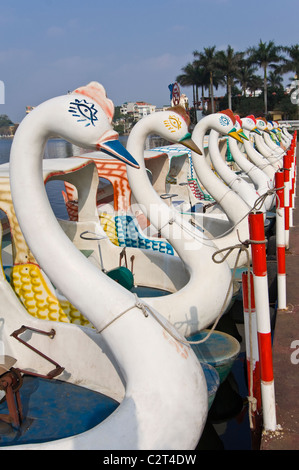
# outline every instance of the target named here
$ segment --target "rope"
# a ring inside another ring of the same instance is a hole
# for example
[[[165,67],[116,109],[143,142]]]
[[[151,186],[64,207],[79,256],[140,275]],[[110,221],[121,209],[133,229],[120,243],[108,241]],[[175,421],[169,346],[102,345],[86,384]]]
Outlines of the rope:
[[[248,399],[249,411],[249,416],[250,428],[253,429],[253,422],[252,417],[257,408],[257,401],[253,394],[253,365],[252,356],[253,358],[252,349],[252,338],[251,334],[252,328],[251,301],[251,293],[250,270],[250,260],[248,252],[248,248],[250,244],[265,244],[267,240],[247,240],[237,245],[225,248],[214,253],[213,258],[214,262],[219,263],[223,262],[235,248],[239,248],[239,252],[234,268],[233,272],[232,279],[234,279],[238,258],[242,251],[246,251],[247,259],[247,278],[248,300],[249,324],[249,338],[250,360],[250,387]],[[217,261],[214,257],[219,253],[225,252],[223,251],[227,251],[227,253],[221,260]],[[216,321],[216,325],[219,320],[220,316],[219,314],[219,317]],[[240,241],[239,234],[238,236]]]
[[[247,260],[246,266],[248,275],[247,279],[248,289],[249,330],[250,344],[250,387],[248,399],[250,428],[253,429],[253,424],[252,417],[257,407],[257,401],[253,394],[253,374],[252,351],[251,324],[252,317],[251,312],[251,293],[250,270],[250,259],[248,249],[250,244],[266,244],[266,239],[258,241],[248,239],[243,242],[240,240],[238,230],[237,232],[240,243],[239,244],[218,250],[212,256],[213,261],[218,264],[224,262],[234,249],[238,249],[239,251],[236,258],[230,283],[222,306],[220,312],[211,328],[205,337],[200,340],[196,341],[185,340],[173,334],[173,332],[163,323],[149,306],[140,301],[135,293],[135,304],[123,311],[109,322],[100,330],[97,332],[101,333],[112,324],[135,307],[141,310],[146,319],[150,313],[161,326],[176,340],[186,345],[199,344],[206,342],[214,331],[219,321],[223,314],[228,298],[230,292],[232,288],[239,259],[239,258],[244,250],[246,252]],[[216,260],[216,255],[226,252],[226,253],[220,260]]]
[[[142,310],[142,314],[143,313],[145,317],[148,317],[148,311],[150,311],[150,308],[146,305],[139,301],[139,300],[136,294],[134,294],[136,299],[136,300],[135,304],[125,310],[118,315],[109,322],[100,330],[98,330],[98,333],[101,333],[113,323],[125,314],[131,310],[136,307]]]
[[[215,237],[213,237],[209,236],[209,240],[216,240],[223,237],[227,235],[235,229],[251,212],[255,211],[259,211],[263,205],[266,198],[271,195],[275,194],[278,202],[278,209],[279,207],[279,200],[276,191],[280,189],[284,189],[284,187],[280,187],[282,188],[273,188],[268,190],[262,195],[257,198],[253,206],[253,207],[248,210],[243,217],[224,233]],[[203,228],[199,226],[194,220],[195,219],[190,219],[189,223],[199,229]],[[228,191],[222,198],[222,200],[224,196],[228,194]]]
[[[215,251],[212,257],[213,261],[219,264],[225,261],[230,254],[236,249],[239,249],[235,262],[229,286],[223,303],[220,311],[212,327],[203,339],[196,341],[185,340],[174,335],[172,331],[164,324],[160,320],[150,307],[139,300],[135,293],[135,304],[125,310],[118,315],[104,326],[99,332],[101,333],[122,316],[134,308],[139,308],[147,319],[149,312],[163,328],[176,340],[186,345],[199,344],[206,342],[212,334],[224,312],[227,301],[235,279],[235,275],[241,253],[245,251],[247,260],[246,264],[247,268],[248,299],[249,321],[250,353],[250,387],[248,399],[249,409],[249,415],[250,427],[253,428],[252,416],[257,407],[257,401],[253,394],[253,372],[252,355],[251,320],[251,293],[250,270],[250,259],[248,249],[250,244],[266,244],[266,239],[258,241],[249,239],[242,242],[239,237],[239,233],[237,229],[237,233],[240,243]],[[229,232],[234,228],[246,217],[254,210],[260,210],[267,196],[275,194],[277,199],[277,190],[284,188],[274,188],[269,190],[258,198],[255,202],[253,208],[249,210],[233,228],[228,231]],[[226,253],[220,260],[216,260],[216,256],[222,253]],[[175,219],[170,219],[160,230],[166,225],[174,223]],[[184,225],[179,224],[184,231],[191,233]]]

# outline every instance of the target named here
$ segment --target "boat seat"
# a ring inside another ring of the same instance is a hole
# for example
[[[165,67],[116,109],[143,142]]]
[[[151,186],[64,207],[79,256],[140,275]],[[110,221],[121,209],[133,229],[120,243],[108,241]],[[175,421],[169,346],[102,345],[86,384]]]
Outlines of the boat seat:
[[[23,418],[21,425],[17,428],[8,423],[0,421],[1,446],[5,446],[32,443],[47,442],[68,437],[87,431],[100,423],[116,410],[119,405],[117,401],[107,396],[80,386],[58,380],[24,375],[22,385],[19,391],[22,404]],[[4,414],[8,412],[7,402],[0,403],[0,413]]]

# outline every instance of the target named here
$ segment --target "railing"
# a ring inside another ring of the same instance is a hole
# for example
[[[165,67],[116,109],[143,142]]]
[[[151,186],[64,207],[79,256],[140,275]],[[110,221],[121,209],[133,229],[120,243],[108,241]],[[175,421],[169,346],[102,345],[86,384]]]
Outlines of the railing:
[[[281,125],[286,124],[284,125],[289,125],[294,129],[299,129],[299,120],[281,120],[277,122]]]

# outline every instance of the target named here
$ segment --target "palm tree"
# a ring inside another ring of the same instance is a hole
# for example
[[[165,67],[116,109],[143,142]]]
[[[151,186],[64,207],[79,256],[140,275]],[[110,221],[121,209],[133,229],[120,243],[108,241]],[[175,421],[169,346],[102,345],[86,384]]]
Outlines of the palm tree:
[[[267,99],[267,71],[268,67],[273,67],[273,65],[279,63],[282,59],[280,53],[283,47],[275,45],[274,41],[269,41],[268,43],[260,41],[257,47],[252,47],[247,50],[249,56],[249,60],[256,64],[263,69],[264,91],[264,112],[266,116],[268,112]]]
[[[256,93],[257,91],[262,89],[263,87],[263,81],[262,77],[256,75],[251,78],[248,88],[251,93],[252,91],[254,98],[256,95]]]
[[[198,58],[196,61],[198,66],[202,67],[206,70],[209,75],[209,93],[211,100],[211,110],[213,114],[215,112],[214,97],[214,77],[215,67],[216,45],[211,47],[206,47],[203,52],[195,51],[193,53],[194,57]]]
[[[270,71],[268,75],[268,86],[272,88],[282,88],[283,78],[278,72],[278,68],[277,70]]]
[[[281,66],[281,72],[284,73],[291,72],[295,72],[295,75],[298,80],[299,78],[299,44],[298,44],[291,46],[282,48],[286,52],[287,52],[290,58],[289,59],[285,58],[282,59],[283,62]]]
[[[216,68],[222,72],[227,89],[228,101],[228,107],[232,110],[232,92],[231,94],[232,86],[234,85],[239,73],[241,64],[244,54],[244,52],[234,52],[234,49],[229,45],[226,51],[221,51],[217,52],[215,59],[215,64]]]
[[[284,51],[288,53],[290,59],[283,58],[283,62],[281,69],[282,73],[293,72],[295,72],[294,80],[299,80],[299,45],[297,44],[292,46],[286,47],[284,47]],[[292,85],[291,83],[291,88],[298,88],[297,83],[293,80]],[[297,120],[299,117],[299,102],[297,105]]]
[[[246,90],[250,89],[251,84],[255,82],[256,78],[255,71],[256,73],[258,67],[252,64],[247,60],[243,58],[240,62],[240,67],[238,73],[238,79],[241,85],[242,91],[243,96],[246,96]]]
[[[198,92],[198,88],[202,87],[201,88],[202,92],[202,100],[204,93],[203,91],[207,84],[207,75],[206,71],[195,62],[191,63],[188,63],[185,67],[181,68],[184,73],[177,76],[176,81],[182,86],[192,86],[193,90],[193,104],[195,108],[199,101]]]

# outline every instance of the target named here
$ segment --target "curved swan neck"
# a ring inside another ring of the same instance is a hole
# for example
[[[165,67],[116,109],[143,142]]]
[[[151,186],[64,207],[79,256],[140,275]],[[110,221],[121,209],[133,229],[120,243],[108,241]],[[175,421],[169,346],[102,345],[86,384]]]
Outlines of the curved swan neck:
[[[158,231],[174,217],[174,211],[168,205],[163,202],[150,183],[147,173],[144,158],[144,149],[146,140],[149,135],[154,132],[157,125],[156,119],[154,115],[150,115],[139,121],[133,128],[129,136],[127,143],[127,150],[134,156],[140,167],[138,170],[127,167],[127,174],[130,186],[137,202],[145,208],[146,214]]]
[[[209,193],[221,206],[232,222],[238,222],[243,215],[248,212],[249,206],[233,191],[228,188],[214,173],[206,161],[204,155],[197,155],[192,152],[192,160],[196,174],[202,184]],[[195,127],[192,136],[193,139],[201,150],[204,148],[204,137],[208,130],[213,127],[213,115],[203,118]]]
[[[173,246],[188,267],[194,263],[194,250],[198,250],[204,243],[206,248],[203,252],[202,257],[209,253],[208,246],[214,250],[215,246],[213,242],[207,239],[202,240],[202,234],[183,219],[183,218],[177,210],[163,202],[152,186],[147,175],[144,160],[144,148],[146,139],[149,134],[153,133],[162,135],[159,126],[161,123],[161,115],[155,113],[139,121],[134,127],[129,136],[127,145],[127,149],[134,157],[140,166],[137,174],[134,168],[127,167],[127,175],[132,192],[145,214],[158,231],[160,229],[162,237],[167,239]]]
[[[42,171],[43,152],[47,139],[55,127],[59,127],[58,110],[56,105],[54,116],[51,102],[47,107],[46,102],[27,116],[20,125],[16,133],[11,150],[10,165],[11,191],[16,214],[24,236],[33,254],[50,278],[64,295],[99,329],[118,313],[134,303],[134,295],[117,286],[117,299],[111,300],[111,293],[116,289],[113,281],[103,274],[82,255],[64,233],[55,216],[50,205],[45,188]],[[66,138],[70,141],[77,141],[77,126],[73,131],[75,139],[71,139],[71,129],[65,132],[63,126],[59,136]],[[103,288],[99,291],[99,276]],[[97,308],[101,304],[101,313]],[[32,212],[34,212],[34,223],[33,221]],[[49,122],[49,127],[45,124]],[[54,123],[52,128],[50,123]]]
[[[245,150],[250,160],[259,168],[270,178],[271,182],[274,180],[275,171],[274,169],[269,163],[261,154],[261,153],[254,149],[253,145],[252,144],[249,139],[248,141],[244,140],[244,144]],[[243,129],[244,132],[246,136],[250,139],[250,131]]]
[[[239,167],[245,172],[255,185],[256,189],[259,191],[268,190],[268,182],[270,182],[270,178],[259,168],[251,162],[239,148],[236,140],[230,137],[229,142],[230,149],[234,159]]]
[[[212,129],[210,133],[209,140],[209,154],[216,171],[229,186],[231,182],[237,178],[237,177],[228,167],[224,161],[221,155],[219,148],[219,139],[220,133]]]

